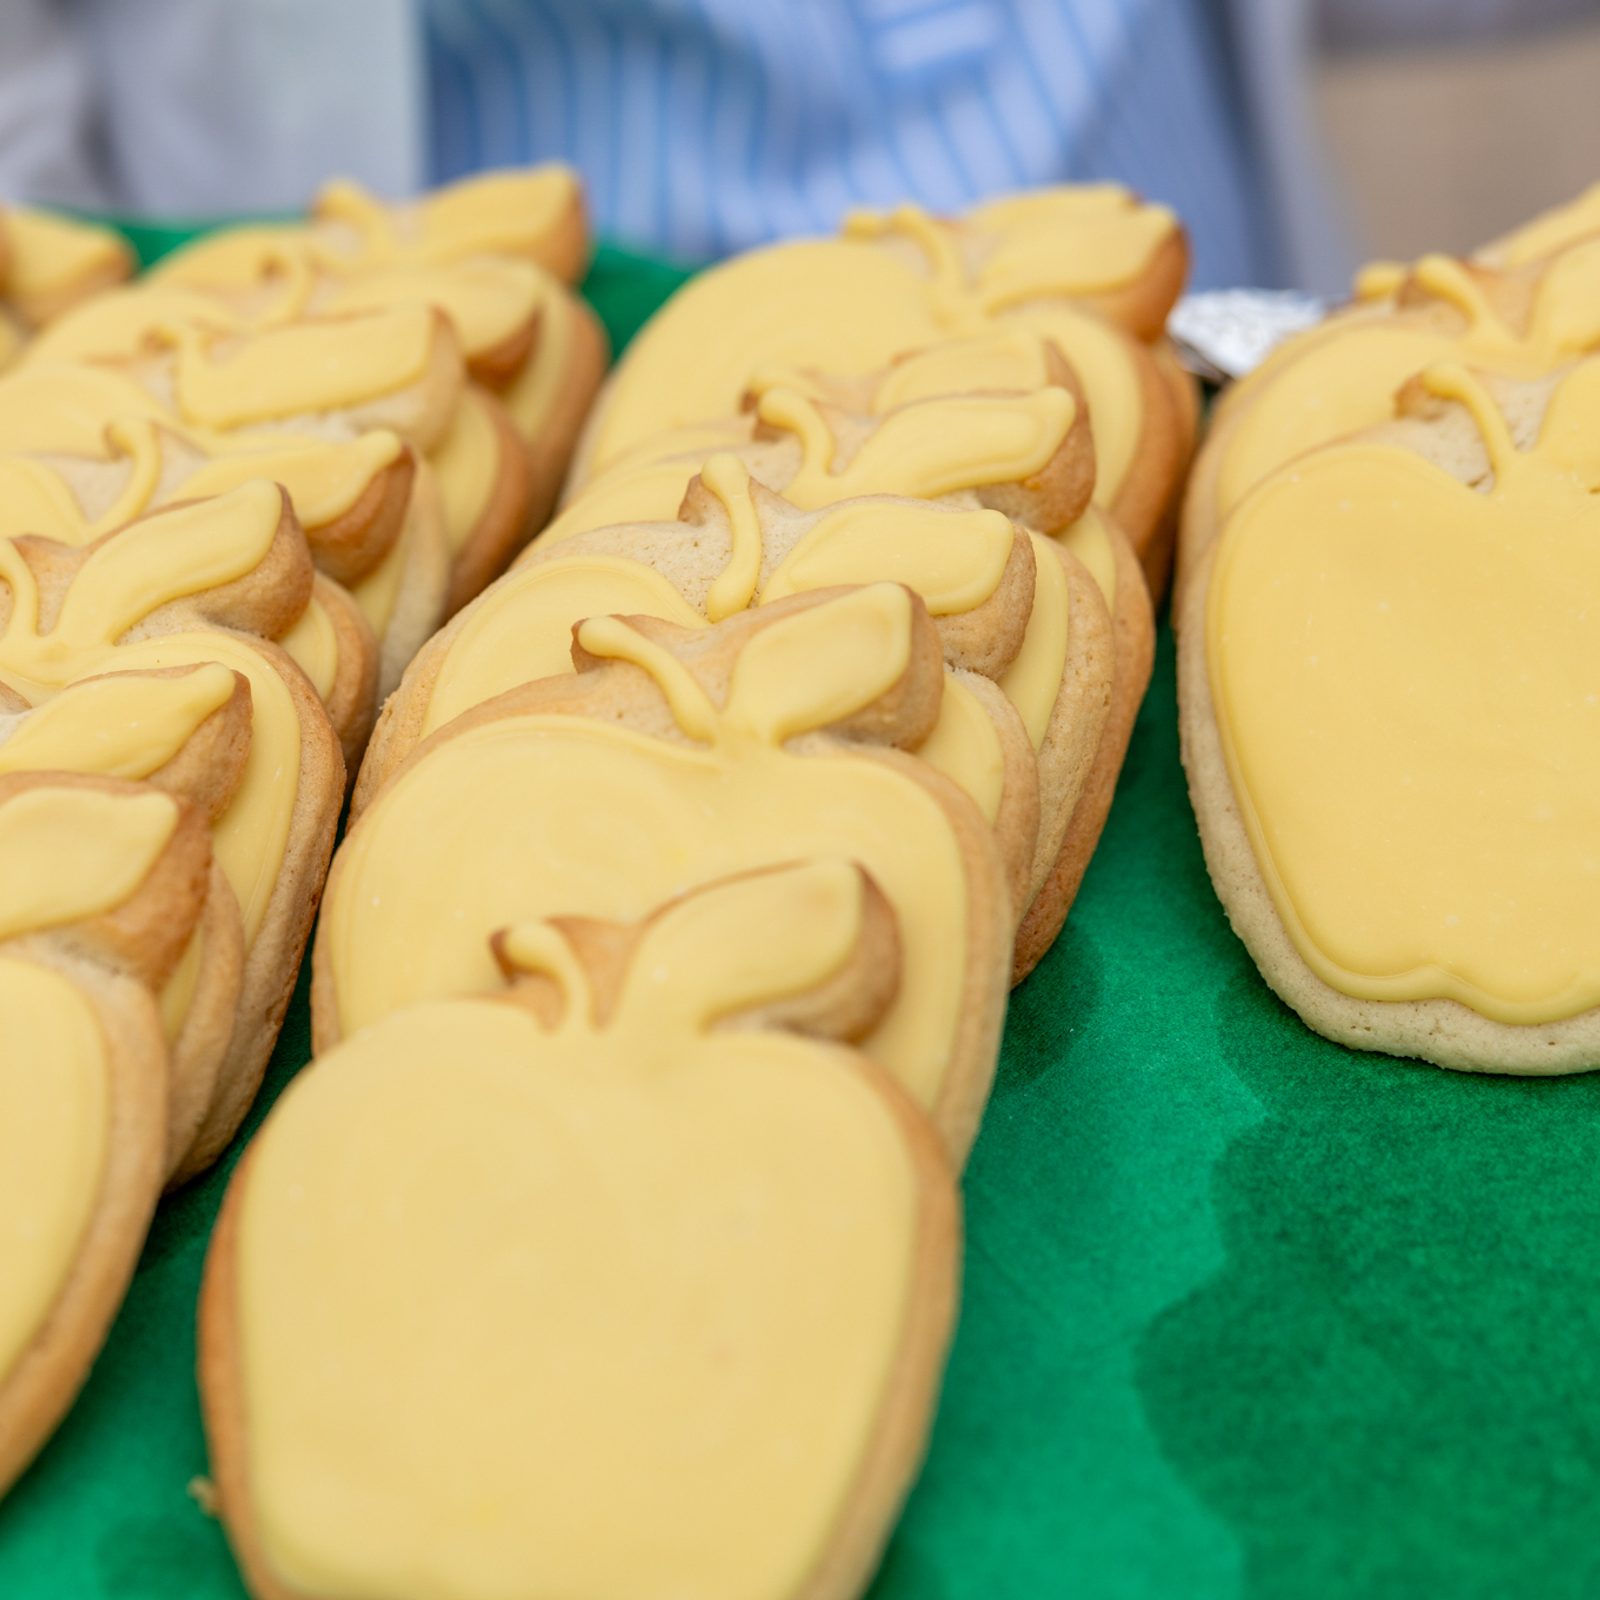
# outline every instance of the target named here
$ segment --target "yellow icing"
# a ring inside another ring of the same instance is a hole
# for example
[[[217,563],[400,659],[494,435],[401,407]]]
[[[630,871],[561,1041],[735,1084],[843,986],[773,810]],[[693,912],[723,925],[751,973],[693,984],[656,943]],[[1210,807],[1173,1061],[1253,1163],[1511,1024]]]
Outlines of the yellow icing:
[[[647,324],[614,374],[596,439],[590,471],[601,472],[652,434],[735,411],[752,374],[776,368],[806,368],[849,378],[870,373],[905,351],[994,331],[996,319],[1056,344],[1081,379],[1093,417],[1098,461],[1097,501],[1109,505],[1122,486],[1135,454],[1143,420],[1140,377],[1125,336],[1100,318],[1057,297],[1020,307],[1010,304],[1021,278],[1006,276],[1000,303],[990,303],[984,265],[963,264],[950,229],[909,208],[889,219],[857,218],[841,239],[800,241],[751,252],[694,279]],[[1040,271],[1059,286],[1039,291],[1060,296],[1079,270],[1063,261],[1040,260]],[[916,248],[905,255],[880,241],[893,232],[906,236]]]
[[[383,788],[346,841],[321,924],[335,1014],[343,1034],[418,1000],[493,989],[497,978],[485,942],[495,927],[558,912],[630,920],[684,887],[781,861],[822,854],[860,861],[899,911],[905,981],[866,1044],[925,1106],[937,1100],[962,1002],[967,894],[960,852],[941,809],[910,775],[884,762],[840,752],[821,760],[785,750],[784,740],[851,715],[899,680],[909,659],[912,613],[905,590],[877,584],[772,625],[746,643],[720,711],[674,659],[614,618],[591,618],[578,633],[590,653],[634,661],[657,683],[685,739],[653,738],[612,722],[552,714],[503,716],[441,742]],[[471,797],[474,828],[451,824]],[[431,870],[414,871],[424,852]]]
[[[326,702],[336,683],[339,665],[338,636],[331,618],[315,592],[301,617],[277,642],[305,673],[319,697]]]
[[[359,237],[361,262],[441,263],[478,255],[535,255],[550,232],[579,202],[578,180],[572,169],[552,164],[532,168],[484,172],[443,187],[416,201],[391,207],[350,181],[330,183],[319,194],[315,209],[318,217],[350,225]]]
[[[621,463],[585,485],[573,501],[546,527],[523,560],[551,545],[592,529],[642,522],[674,520],[690,483],[708,456],[696,447],[690,454],[674,452],[659,459],[632,460]],[[710,450],[736,447],[748,439],[748,427],[731,424],[705,443]]]
[[[441,493],[429,461],[419,461],[399,536],[379,564],[348,590],[382,646],[401,598],[402,582],[416,559],[418,550],[440,543],[448,549],[448,536]]]
[[[570,362],[576,334],[577,310],[569,295],[552,279],[547,281],[541,306],[537,340],[531,355],[501,397],[524,440],[538,441],[558,397],[562,394],[570,375]]]
[[[76,284],[128,267],[129,249],[113,230],[47,212],[10,206],[0,217],[10,254],[4,280],[7,293],[25,302],[70,292]]]
[[[1035,560],[1034,598],[1021,650],[998,682],[1020,714],[1036,751],[1042,746],[1060,692],[1069,642],[1070,596],[1065,570],[1044,536],[1032,532]]]
[[[214,428],[233,428],[351,405],[401,389],[423,377],[437,336],[434,314],[427,306],[409,306],[340,321],[295,323],[229,339],[219,349],[217,340],[187,325],[175,332],[174,402],[179,415],[187,421]]]
[[[917,755],[962,787],[991,826],[997,821],[1004,790],[1004,756],[997,728],[977,697],[963,684],[958,674],[947,674],[937,723],[928,737],[917,749]]]
[[[173,632],[124,643],[124,636],[160,606],[246,576],[259,565],[274,538],[282,510],[278,489],[257,481],[221,499],[161,512],[106,540],[86,556],[48,628],[41,623],[39,588],[15,541],[0,541],[0,584],[10,590],[10,617],[0,637],[0,676],[31,702],[38,703],[83,678],[118,671],[215,663],[246,676],[252,693],[252,741],[240,785],[212,833],[215,852],[238,897],[247,941],[255,938],[282,861],[299,773],[300,733],[297,710],[285,683],[260,652],[241,637],[224,630]],[[159,736],[176,745],[177,729],[169,725]]]
[[[480,389],[468,384],[442,439],[428,455],[439,488],[445,533],[452,556],[460,552],[475,531],[501,474],[500,435]]]
[[[37,1336],[63,1288],[99,1198],[106,1155],[109,1116],[106,1045],[95,1011],[87,998],[62,975],[28,962],[0,955],[0,1262],[0,1388]]]
[[[916,590],[934,616],[966,613],[983,604],[997,590],[1018,536],[1007,518],[991,510],[947,510],[870,500],[841,505],[821,516],[761,587],[762,604],[818,588],[891,579]]]
[[[988,304],[997,307],[1048,295],[1083,296],[1133,283],[1146,271],[1154,254],[1172,238],[1178,227],[1176,215],[1166,207],[1141,203],[1135,195],[1110,185],[1040,190],[999,199],[973,209],[965,219],[971,226],[1000,236],[983,258],[982,273]]]
[[[129,376],[111,369],[40,360],[32,361],[0,378],[0,437],[7,452],[26,453],[49,452],[99,458],[108,454],[106,427],[116,416],[159,418],[162,414],[158,402]]]
[[[132,796],[87,789],[31,787],[0,804],[0,939],[75,922],[115,909],[140,886],[169,842],[179,819],[176,802],[156,791]]]
[[[1060,449],[1076,417],[1076,403],[1066,389],[1050,387],[1019,395],[953,395],[922,401],[884,415],[844,466],[836,465],[834,432],[814,402],[794,389],[774,388],[761,395],[757,412],[762,423],[795,433],[803,455],[798,470],[783,488],[784,497],[805,509],[875,492],[932,498],[965,489],[1024,480],[1043,470]]]
[[[229,701],[235,691],[235,676],[221,665],[209,664],[169,677],[118,674],[80,682],[34,710],[0,716],[0,775],[19,772],[59,770],[138,780],[152,775],[174,758],[202,722]]]
[[[725,453],[704,463],[701,481],[722,502],[732,533],[730,561],[708,588],[703,614],[690,605],[667,579],[641,563],[614,555],[574,551],[520,566],[485,593],[443,656],[421,721],[424,734],[510,687],[571,670],[570,643],[573,626],[590,615],[650,615],[692,628],[796,593],[892,579],[916,590],[936,617],[972,611],[996,592],[1012,551],[1015,533],[1007,518],[996,512],[946,509],[879,501],[846,502],[818,520],[762,582],[764,540],[744,463]],[[1053,551],[1043,550],[1045,591],[1037,595],[1022,649],[1004,682],[1039,747],[1059,689],[1066,650],[1065,583]],[[919,752],[967,790],[992,822],[998,810],[1002,764],[997,732],[972,696],[963,690],[960,704],[943,706],[936,737]]]
[[[1030,392],[1047,386],[1050,381],[1046,343],[1023,326],[1001,323],[984,333],[930,347],[894,363],[873,395],[872,410],[881,414],[918,400],[988,391],[1005,392]]]
[[[442,269],[422,266],[398,266],[331,282],[315,300],[318,314],[341,316],[359,312],[388,311],[415,305],[432,305],[448,316],[469,356],[490,350],[521,332],[545,304],[554,281],[530,263],[509,259],[478,259]]]
[[[1116,561],[1110,533],[1103,516],[1096,508],[1090,507],[1074,522],[1055,536],[1086,568],[1101,591],[1109,608],[1114,610],[1117,596]]]
[[[1532,377],[1600,343],[1600,240],[1559,256],[1537,286],[1528,328],[1519,334],[1494,313],[1479,285],[1459,262],[1443,256],[1426,256],[1411,269],[1415,283],[1456,315],[1445,320],[1408,320],[1396,326],[1387,317],[1311,335],[1302,351],[1281,363],[1249,408],[1241,413],[1223,454],[1218,480],[1218,513],[1227,514],[1250,488],[1297,455],[1390,418],[1395,392],[1413,375],[1435,360],[1458,360],[1516,377]]]
[[[255,1144],[238,1214],[236,1298],[252,1523],[269,1569],[296,1592],[471,1600],[527,1595],[693,1595],[698,1600],[784,1600],[798,1591],[848,1506],[905,1333],[918,1240],[918,1181],[893,1114],[842,1049],[768,1031],[708,1031],[719,1016],[813,989],[841,968],[861,929],[860,877],[830,860],[716,887],[676,905],[646,928],[604,1020],[574,953],[549,924],[515,925],[504,942],[514,965],[553,978],[565,1004],[552,1027],[503,1000],[432,1002],[377,1024],[321,1058],[292,1084]]]
[[[184,498],[203,498],[223,494],[252,478],[268,478],[283,485],[301,522],[312,534],[349,512],[378,475],[399,460],[405,446],[396,433],[378,428],[347,439],[328,440],[283,433],[232,432],[219,442],[226,453],[203,463],[179,482],[175,494]]]
[[[1206,649],[1225,753],[1252,846],[1287,932],[1315,974],[1341,992],[1368,1000],[1455,999],[1497,1022],[1529,1024],[1555,1020],[1600,1004],[1600,925],[1592,914],[1600,870],[1600,663],[1592,622],[1600,612],[1600,384],[1589,362],[1558,391],[1535,449],[1519,454],[1483,389],[1456,364],[1428,368],[1428,387],[1473,412],[1493,462],[1493,486],[1473,490],[1408,450],[1362,442],[1328,448],[1267,481],[1241,505],[1224,530],[1208,602]]]
[[[422,721],[421,733],[429,733],[469,709],[519,684],[572,671],[572,627],[586,616],[611,614],[655,616],[687,628],[703,625],[704,619],[666,578],[640,563],[621,557],[589,555],[519,569],[492,586],[474,607],[439,667]]]
[[[1489,252],[1508,268],[1515,268],[1550,256],[1600,232],[1600,183],[1596,183],[1571,202],[1543,213],[1498,242]]]
[[[191,325],[217,332],[240,332],[248,329],[251,319],[229,304],[195,290],[157,282],[143,281],[92,296],[51,322],[38,335],[29,352],[29,361],[65,362],[126,360],[142,353],[164,333]]]

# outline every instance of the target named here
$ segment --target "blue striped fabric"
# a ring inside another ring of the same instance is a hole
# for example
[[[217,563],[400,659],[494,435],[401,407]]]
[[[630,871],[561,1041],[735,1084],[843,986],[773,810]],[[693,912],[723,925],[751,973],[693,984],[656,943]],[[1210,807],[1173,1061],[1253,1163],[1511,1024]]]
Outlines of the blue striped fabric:
[[[1191,225],[1197,285],[1277,282],[1275,243],[1222,40],[1219,0],[423,0],[434,180],[444,180],[483,166],[559,157],[582,170],[600,233],[692,263],[788,234],[831,231],[848,207],[914,198],[937,210],[958,210],[987,194],[1053,181],[1115,178],[1175,207]]]

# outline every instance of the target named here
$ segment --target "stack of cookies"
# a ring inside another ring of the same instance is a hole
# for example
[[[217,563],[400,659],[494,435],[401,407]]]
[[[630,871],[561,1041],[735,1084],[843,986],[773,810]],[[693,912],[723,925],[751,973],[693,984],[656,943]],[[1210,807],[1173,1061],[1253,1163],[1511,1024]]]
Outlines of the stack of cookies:
[[[313,958],[314,1061],[280,1101],[236,1172],[207,1263],[200,1375],[221,1512],[252,1593],[267,1597],[689,1594],[738,1600],[819,1600],[858,1594],[870,1578],[922,1452],[953,1317],[960,1254],[956,1184],[994,1073],[1007,990],[1051,945],[1094,849],[1151,665],[1150,584],[1165,581],[1174,502],[1194,431],[1194,398],[1161,338],[1186,262],[1177,222],[1118,189],[1019,196],[947,222],[910,208],[853,219],[841,237],[762,250],[697,279],[648,326],[601,396],[558,518],[521,558],[422,647],[380,715],[329,880]]]
[[[1271,985],[1315,1029],[1344,1043],[1470,1070],[1558,1074],[1600,1064],[1600,927],[1592,913],[1600,859],[1600,660],[1592,636],[1600,605],[1600,188],[1463,260],[1438,255],[1364,271],[1353,304],[1281,348],[1223,404],[1188,491],[1180,564],[1180,685],[1185,762],[1211,875],[1232,922]]]
[[[0,218],[12,358],[0,380],[0,945],[17,1003],[0,1005],[0,1062],[58,1065],[63,1076],[3,1086],[8,1134],[47,1118],[50,1082],[82,1110],[73,1141],[28,1152],[18,1174],[51,1163],[53,1188],[32,1208],[8,1188],[0,1229],[27,1269],[0,1297],[0,1490],[25,1465],[82,1380],[136,1258],[157,1192],[208,1167],[232,1139],[256,1092],[294,987],[352,775],[382,693],[446,612],[481,588],[547,515],[604,361],[604,334],[567,286],[588,258],[580,197],[570,173],[494,174],[397,207],[345,185],[328,189],[308,223],[219,234],[125,287],[127,250],[101,231],[17,211]]]

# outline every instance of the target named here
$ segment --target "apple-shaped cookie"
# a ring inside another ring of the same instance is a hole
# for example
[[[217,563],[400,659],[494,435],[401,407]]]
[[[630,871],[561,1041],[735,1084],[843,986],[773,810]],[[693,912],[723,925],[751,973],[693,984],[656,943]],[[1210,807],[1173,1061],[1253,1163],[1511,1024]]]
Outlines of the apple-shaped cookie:
[[[383,1019],[310,1065],[277,1105],[235,1176],[211,1249],[202,1304],[200,1370],[219,1506],[252,1592],[262,1600],[382,1594],[388,1600],[504,1600],[542,1594],[581,1600],[844,1600],[865,1586],[921,1453],[954,1307],[958,1202],[934,1132],[881,1072],[835,1039],[860,1033],[895,985],[893,918],[862,872],[840,861],[813,861],[706,886],[633,927],[567,922],[521,925],[496,940],[506,969],[528,976],[511,997],[433,1001]]]
[[[591,528],[550,543],[538,540],[521,562],[423,648],[387,708],[356,786],[357,812],[420,739],[465,710],[522,683],[570,669],[571,629],[589,614],[649,614],[691,626],[798,592],[870,580],[901,581],[924,597],[942,635],[948,672],[938,725],[918,752],[964,788],[997,831],[1018,918],[1019,979],[1060,931],[1077,881],[1071,867],[1088,858],[1099,825],[1074,827],[1079,800],[1096,777],[1119,662],[1103,595],[1086,569],[1054,541],[1017,527],[998,511],[883,496],[823,501],[816,511],[801,511],[763,489],[741,456],[719,451],[694,476],[680,519]],[[1127,580],[1136,598],[1143,590],[1134,570]]]
[[[165,509],[79,549],[32,537],[0,541],[0,680],[27,704],[41,706],[82,679],[120,672],[218,663],[249,684],[250,729],[243,768],[230,800],[213,822],[214,853],[238,900],[246,953],[237,1024],[219,1075],[218,1090],[184,1165],[186,1173],[204,1165],[224,1147],[254,1095],[289,998],[331,846],[344,788],[341,752],[326,711],[307,679],[273,640],[303,616],[313,573],[303,538],[280,488],[258,480],[217,499]]]
[[[0,1495],[6,1491],[53,1429],[85,1378],[133,1272],[162,1183],[169,1140],[167,1051],[152,991],[165,981],[190,938],[209,891],[211,859],[204,814],[189,802],[147,786],[104,777],[15,773],[0,776],[0,1284]]]
[[[1547,386],[1531,447],[1520,451],[1485,382],[1455,364],[1426,369],[1420,384],[1441,414],[1310,454],[1259,487],[1235,511],[1189,595],[1180,666],[1185,755],[1211,872],[1235,925],[1273,985],[1317,1029],[1345,1042],[1467,1069],[1557,1073],[1600,1065],[1600,925],[1593,913],[1600,872],[1600,666],[1592,629],[1600,598],[1600,361],[1590,359]]]
[[[899,917],[904,983],[862,1046],[896,1074],[961,1155],[968,1147],[988,1090],[1006,989],[1012,917],[994,837],[969,797],[912,754],[937,718],[944,680],[939,639],[922,601],[900,586],[881,584],[798,595],[693,631],[648,618],[592,617],[578,628],[580,673],[527,684],[458,717],[417,747],[349,830],[331,872],[315,948],[313,1016],[317,1050],[417,1000],[483,991],[499,982],[487,945],[495,929],[527,919],[568,913],[631,921],[688,887],[808,854],[859,860],[883,890]]]
[[[592,414],[574,464],[574,484],[605,468],[655,433],[733,414],[754,373],[775,363],[814,368],[842,378],[868,374],[905,352],[1010,325],[1053,342],[1081,383],[1092,415],[1098,464],[1095,502],[1115,515],[1139,551],[1154,590],[1162,588],[1171,542],[1162,522],[1191,443],[1189,399],[1140,339],[1157,334],[1183,280],[1187,256],[1181,228],[1170,213],[1107,187],[1047,190],[982,207],[961,220],[941,221],[912,206],[851,217],[839,238],[793,241],[750,252],[697,277],[662,308],[631,345]]]

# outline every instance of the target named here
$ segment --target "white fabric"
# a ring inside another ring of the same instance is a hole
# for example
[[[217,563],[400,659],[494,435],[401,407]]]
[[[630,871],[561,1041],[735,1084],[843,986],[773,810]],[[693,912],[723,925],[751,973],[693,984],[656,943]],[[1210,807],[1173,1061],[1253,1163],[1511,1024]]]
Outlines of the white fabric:
[[[421,37],[411,0],[43,0],[5,0],[0,7],[0,196],[40,199],[169,217],[297,208],[330,173],[351,176],[392,194],[413,191],[425,180]]]

